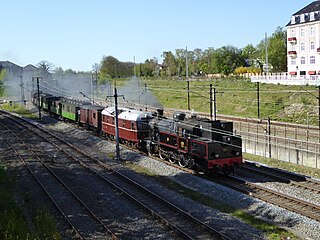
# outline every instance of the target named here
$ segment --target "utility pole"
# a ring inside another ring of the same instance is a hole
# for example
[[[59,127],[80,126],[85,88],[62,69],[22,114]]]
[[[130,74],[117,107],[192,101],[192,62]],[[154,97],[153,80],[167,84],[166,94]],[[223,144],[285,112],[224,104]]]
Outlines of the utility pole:
[[[272,151],[271,144],[271,120],[269,116],[268,118],[268,143],[269,157],[269,158],[273,157],[271,155]]]
[[[188,109],[190,112],[190,83],[188,79],[187,81],[187,101]]]
[[[265,33],[265,43],[266,57],[266,71],[267,77],[269,75],[269,71],[268,60],[268,44],[267,37],[267,33]]]
[[[112,96],[107,96],[107,98],[110,97],[114,97],[115,111],[115,129],[116,147],[116,159],[114,160],[121,160],[120,155],[119,138],[119,131],[118,114],[118,97],[123,97],[123,95],[119,95],[118,96],[116,86],[114,89],[114,95]]]
[[[145,109],[147,112],[147,83],[145,83],[145,88],[144,92],[145,98]]]
[[[212,88],[212,86],[214,85],[210,84],[210,120],[212,120],[216,121],[217,115],[217,108],[216,103],[217,103],[216,99],[216,95],[217,93],[216,88]],[[222,93],[224,92],[220,92],[218,93]]]
[[[213,118],[213,95],[212,88],[212,84],[210,84],[210,119],[212,122]]]
[[[41,109],[40,94],[39,83],[39,79],[42,79],[42,77],[33,77],[33,81],[35,78],[37,82],[37,92],[38,104],[38,108],[39,120],[41,120]]]
[[[260,85],[258,81],[257,83],[257,107],[258,119],[260,119],[260,89],[259,85]]]
[[[21,100],[24,105],[26,104],[25,100],[24,89],[23,79],[22,76],[19,76],[20,80],[21,95]]]
[[[213,97],[214,109],[214,121],[216,121],[216,114],[217,110],[215,109],[217,109],[216,104],[216,88],[212,89],[214,90],[213,93],[214,99]]]
[[[320,85],[319,83],[318,90],[318,119],[319,133],[320,131]],[[319,137],[319,141],[320,143],[320,139]]]
[[[134,79],[136,76],[136,68],[135,59],[135,55],[134,57]]]
[[[188,54],[187,45],[186,48],[186,72],[187,88],[187,99],[188,109],[190,112],[190,84],[189,80],[188,67]]]
[[[91,75],[91,84],[92,98],[92,103],[94,106],[94,85],[93,80],[94,82],[93,72]]]

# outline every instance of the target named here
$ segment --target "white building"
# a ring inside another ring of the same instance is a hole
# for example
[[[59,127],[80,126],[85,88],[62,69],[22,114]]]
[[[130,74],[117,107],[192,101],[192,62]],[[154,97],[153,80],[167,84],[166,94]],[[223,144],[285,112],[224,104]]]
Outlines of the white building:
[[[261,76],[252,76],[250,81],[290,85],[320,85],[320,0],[311,3],[292,15],[290,22],[286,25],[287,33],[287,73],[275,74],[268,76],[263,75]]]
[[[287,66],[288,72],[292,77],[297,76],[311,78],[319,73],[320,75],[320,1],[314,1],[291,16],[291,21],[286,25],[287,31]]]

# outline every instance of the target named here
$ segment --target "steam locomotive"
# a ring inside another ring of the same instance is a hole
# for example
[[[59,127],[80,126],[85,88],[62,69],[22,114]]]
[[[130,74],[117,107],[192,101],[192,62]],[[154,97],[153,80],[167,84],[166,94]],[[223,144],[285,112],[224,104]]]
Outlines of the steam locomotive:
[[[118,107],[118,130],[120,142],[134,147],[151,155],[157,155],[162,159],[166,159],[172,163],[176,163],[183,167],[188,167],[207,174],[211,174],[220,171],[228,174],[234,171],[234,167],[242,165],[242,144],[241,137],[233,134],[233,122],[214,121],[204,118],[200,118],[194,115],[187,119],[185,112],[174,112],[173,118],[167,118],[163,116],[163,110],[159,110],[155,113],[137,110],[130,108]],[[44,93],[40,94],[39,103],[37,93],[32,93],[32,102],[50,114],[58,117],[64,120],[75,122],[87,128],[94,130],[99,134],[107,138],[114,139],[116,130],[115,127],[115,107],[103,107],[90,104],[92,103],[73,100]]]

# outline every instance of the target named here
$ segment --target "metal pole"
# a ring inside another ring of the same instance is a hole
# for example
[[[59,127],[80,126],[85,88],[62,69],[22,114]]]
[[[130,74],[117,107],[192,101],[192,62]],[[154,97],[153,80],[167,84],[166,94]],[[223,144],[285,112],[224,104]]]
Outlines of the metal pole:
[[[134,57],[134,77],[136,77],[136,68],[135,59],[135,55]]]
[[[320,84],[318,87],[318,119],[319,133],[320,131]],[[320,143],[320,139],[319,137],[319,141]]]
[[[145,98],[145,109],[147,112],[147,83],[145,83],[145,88],[144,92]]]
[[[212,88],[212,84],[210,84],[210,119],[212,122],[213,118],[213,95]]]
[[[22,76],[19,76],[20,80],[21,95],[21,100],[24,105],[25,105],[25,99],[24,90],[24,86]]]
[[[187,81],[187,98],[188,110],[190,110],[190,83],[188,79]]]
[[[119,133],[118,116],[118,102],[117,97],[118,99],[117,90],[118,89],[114,88],[114,94],[115,110],[115,130],[116,146],[116,160],[120,160],[120,156],[119,139]]]
[[[186,47],[186,72],[187,88],[187,99],[188,109],[190,112],[190,83],[188,77],[189,79],[188,68],[188,54],[187,45]]]
[[[186,46],[186,78],[188,81],[188,51]]]
[[[271,158],[271,120],[269,116],[268,119],[268,146],[269,154],[269,158]]]
[[[214,121],[216,121],[216,112],[217,112],[216,108],[217,110],[216,105],[216,88],[214,88],[213,94],[214,92],[213,96],[214,94],[214,101],[213,99],[214,103]]]
[[[40,96],[39,81],[39,77],[36,77],[37,83],[37,92],[38,102],[38,106],[39,120],[41,120],[41,109]]]
[[[265,33],[265,41],[266,55],[266,71],[267,77],[269,74],[268,59],[268,46],[267,37],[267,33]]]
[[[257,106],[258,110],[257,108],[258,114],[258,119],[260,119],[260,90],[259,85],[260,85],[258,81],[257,84]]]
[[[93,79],[93,72],[91,75],[91,84],[92,98],[92,104],[94,104],[94,92]]]

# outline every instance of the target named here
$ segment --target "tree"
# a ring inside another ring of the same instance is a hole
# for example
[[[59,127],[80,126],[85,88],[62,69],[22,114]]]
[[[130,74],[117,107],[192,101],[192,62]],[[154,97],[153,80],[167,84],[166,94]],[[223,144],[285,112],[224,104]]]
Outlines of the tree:
[[[268,49],[268,63],[272,68],[269,70],[276,72],[285,71],[283,72],[287,71],[287,52],[286,39],[287,41],[286,31],[284,31],[282,27],[278,27],[274,33],[273,32],[272,36],[267,39]],[[257,46],[258,57],[261,64],[266,64],[266,45],[265,40],[262,40]]]
[[[42,61],[37,64],[37,67],[39,70],[38,74],[43,77],[44,81],[45,80],[51,79],[51,73],[53,68],[53,64],[45,60]]]
[[[175,57],[171,51],[170,51],[163,52],[163,56],[162,54],[163,60],[163,64],[162,64],[164,69],[163,69],[166,76],[167,76],[171,77],[176,75],[177,73],[177,66]]]
[[[5,77],[7,73],[6,70],[2,69],[0,69],[0,96],[2,96],[4,92],[4,84],[3,84]]]
[[[112,56],[106,56],[108,57],[103,57],[103,58],[100,65],[101,65],[99,75],[99,83],[105,83],[107,79],[112,78],[124,77],[128,77],[133,76],[134,63],[130,62],[120,62],[119,60]]]
[[[140,64],[140,75],[146,77],[152,77],[158,75],[158,60],[155,58],[151,59],[147,59],[143,64]]]
[[[255,65],[255,62],[258,57],[257,50],[252,44],[249,44],[243,48],[242,51],[242,55],[245,60],[246,60],[247,66],[250,66]]]
[[[245,66],[245,59],[242,54],[242,51],[232,46],[223,46],[215,51],[213,55],[213,59],[214,71],[227,75],[234,72],[237,67]]]
[[[269,40],[268,53],[268,55],[269,61],[273,68],[272,71],[276,72],[287,71],[287,36],[286,31],[285,31],[280,27],[278,27]]]

